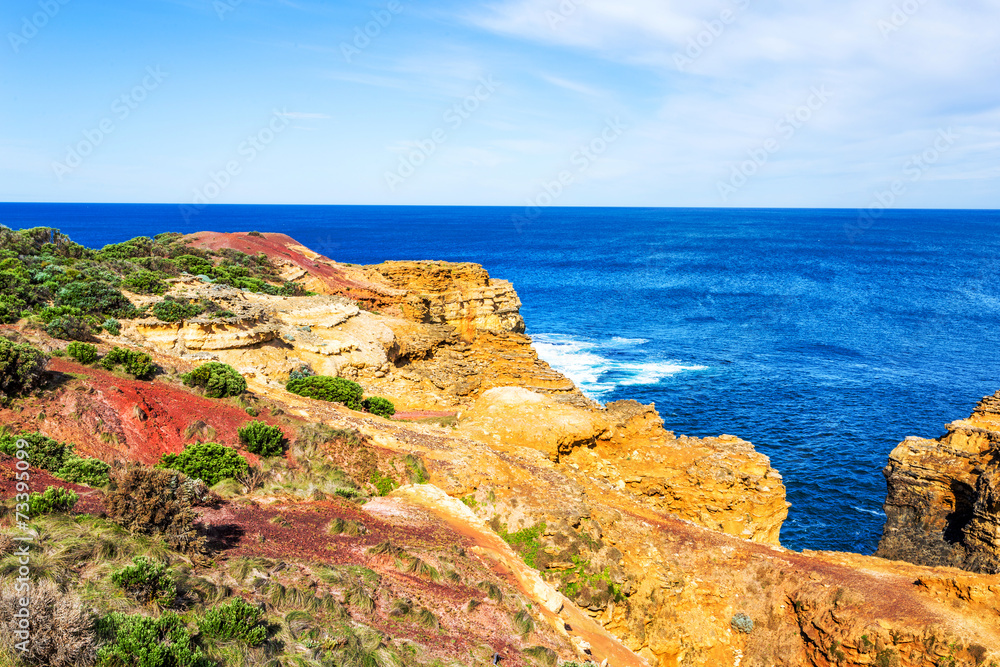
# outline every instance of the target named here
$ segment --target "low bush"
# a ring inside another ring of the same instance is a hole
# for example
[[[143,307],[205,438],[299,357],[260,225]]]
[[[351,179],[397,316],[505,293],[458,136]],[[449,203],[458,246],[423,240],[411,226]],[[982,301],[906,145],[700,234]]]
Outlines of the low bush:
[[[752,632],[754,628],[754,622],[750,617],[743,613],[736,613],[731,620],[731,626],[736,630],[743,633],[748,634]]]
[[[106,332],[114,336],[118,336],[120,334],[121,328],[119,321],[113,318],[108,318],[103,322],[102,327]]]
[[[314,376],[317,374],[307,365],[301,365],[289,374],[289,381],[294,380],[299,380]]]
[[[73,455],[66,457],[64,465],[55,472],[55,476],[66,481],[77,484],[82,484],[93,487],[104,487],[109,481],[110,466],[101,460],[93,458],[83,458]]]
[[[91,364],[97,361],[98,357],[98,350],[94,345],[78,342],[72,342],[67,346],[66,351],[69,356],[81,364]]]
[[[56,306],[67,306],[78,308],[82,313],[122,318],[134,317],[138,311],[119,290],[103,280],[96,280],[86,282],[78,281],[70,283],[61,289],[56,296],[55,302]]]
[[[376,490],[379,496],[385,496],[392,492],[397,486],[393,479],[376,470],[372,473],[369,481]]]
[[[69,512],[79,499],[79,495],[70,490],[59,487],[48,486],[43,493],[31,493],[28,502],[28,512],[30,517],[57,512]]]
[[[216,664],[206,657],[181,618],[173,613],[167,613],[158,618],[114,612],[97,621],[97,633],[104,643],[97,653],[97,664],[101,667],[212,667]]]
[[[10,398],[27,393],[40,386],[43,382],[45,367],[49,358],[31,345],[14,343],[5,338],[0,338],[0,404]]]
[[[193,478],[202,480],[209,488],[224,479],[236,479],[250,470],[246,461],[235,449],[213,442],[189,444],[180,454],[164,454],[156,467],[175,470]]]
[[[138,601],[145,604],[154,603],[164,607],[168,607],[173,604],[177,597],[177,589],[166,564],[161,562],[155,563],[142,556],[133,558],[133,564],[125,567],[112,573],[111,580]]]
[[[332,402],[341,403],[354,410],[361,410],[363,391],[360,385],[352,381],[341,378],[326,376],[313,376],[295,380],[290,380],[285,387],[289,392],[310,398]]]
[[[7,323],[16,322],[20,317],[20,313],[27,308],[27,302],[12,294],[4,294],[0,296],[0,323]]]
[[[27,460],[32,466],[54,472],[60,470],[72,454],[72,447],[47,437],[39,433],[21,433],[20,435],[6,434],[0,437],[0,451],[12,456],[16,455],[18,440],[24,440],[28,443],[26,448]]]
[[[90,328],[86,320],[72,315],[67,315],[54,318],[48,324],[45,329],[46,333],[54,338],[62,340],[87,340],[90,336]]]
[[[156,272],[145,270],[140,270],[126,277],[122,281],[122,286],[126,289],[134,293],[141,294],[153,294],[162,295],[167,291],[168,287],[161,279],[161,275]]]
[[[257,646],[263,643],[267,637],[267,628],[262,622],[263,613],[261,609],[248,603],[241,598],[235,597],[228,603],[217,606],[207,611],[202,619],[198,623],[199,628],[203,634],[210,638],[223,641],[236,640],[241,641],[250,646]]]
[[[395,408],[393,403],[387,399],[379,397],[370,397],[363,400],[362,407],[368,412],[375,415],[387,418],[391,417],[395,412]]]
[[[153,314],[162,321],[169,322],[175,322],[194,317],[204,312],[204,308],[198,304],[188,303],[184,303],[173,300],[166,299],[153,304],[152,308]]]
[[[211,398],[222,398],[232,396],[237,396],[245,392],[247,387],[246,382],[242,375],[232,367],[226,364],[217,362],[210,362],[200,366],[194,370],[181,376],[182,381],[188,386],[200,387],[205,389],[205,395]]]
[[[284,435],[280,428],[258,421],[252,421],[238,429],[239,440],[253,454],[266,457],[282,455],[284,448]]]
[[[92,612],[76,594],[61,591],[58,584],[51,581],[41,580],[32,584],[27,606],[27,612],[31,625],[29,642],[19,650],[16,645],[24,640],[16,634],[24,629],[19,626],[18,612],[24,608],[21,601],[26,597],[24,591],[19,591],[14,577],[5,577],[5,581],[0,590],[0,657],[4,651],[19,657],[17,662],[1,664],[36,665],[48,667],[76,667],[93,664],[96,656],[96,639],[94,631],[94,618]]]
[[[162,535],[169,546],[185,553],[201,553],[204,549],[204,538],[199,534],[195,525],[197,514],[194,508],[196,503],[205,503],[209,497],[205,484],[174,471],[134,466],[115,471],[111,476],[109,491],[105,498],[105,506],[109,519],[132,532],[150,535]]]
[[[101,361],[101,365],[108,370],[112,370],[118,366],[122,366],[125,371],[138,379],[149,379],[155,374],[155,367],[149,354],[141,352],[115,347],[106,354]]]

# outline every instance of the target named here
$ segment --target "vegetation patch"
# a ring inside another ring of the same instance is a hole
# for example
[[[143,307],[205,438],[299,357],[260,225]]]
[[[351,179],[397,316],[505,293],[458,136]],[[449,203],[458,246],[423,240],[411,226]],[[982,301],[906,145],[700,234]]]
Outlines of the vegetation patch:
[[[171,606],[177,598],[177,589],[166,563],[160,562],[154,562],[143,556],[134,557],[132,564],[112,573],[111,581],[126,591],[131,597],[144,604],[153,603],[165,607]]]
[[[536,568],[537,557],[541,549],[540,539],[546,529],[546,524],[542,522],[531,527],[512,533],[508,533],[505,524],[501,524],[498,534],[504,540],[516,551],[520,554],[525,563],[531,567]]]
[[[0,402],[7,402],[11,398],[28,393],[42,385],[45,367],[48,362],[48,357],[31,345],[14,343],[5,338],[0,338]]]
[[[69,512],[79,499],[79,495],[71,490],[60,487],[48,486],[43,493],[31,493],[28,500],[28,513],[30,517],[57,512]]]
[[[360,385],[352,381],[342,378],[316,375],[288,381],[286,388],[289,392],[306,397],[324,401],[341,403],[354,410],[361,410],[363,391]]]
[[[155,372],[156,368],[149,354],[118,347],[113,347],[101,360],[101,366],[110,371],[121,366],[125,372],[140,380],[146,380],[151,379]]]
[[[238,435],[241,443],[252,453],[263,457],[280,456],[284,451],[284,435],[281,429],[276,426],[269,425],[260,421],[252,421],[238,429]]]
[[[182,381],[188,386],[204,388],[206,397],[214,398],[222,398],[239,395],[246,391],[247,385],[242,375],[231,366],[218,362],[210,362],[200,366],[194,370],[181,376]]]
[[[368,412],[377,416],[388,418],[395,414],[395,408],[393,403],[387,399],[379,397],[370,397],[362,400],[362,407]]]
[[[175,470],[195,479],[200,479],[209,487],[225,479],[236,479],[250,470],[246,461],[235,449],[213,442],[189,444],[180,454],[164,454],[156,467]]]
[[[72,342],[67,346],[66,351],[70,357],[79,363],[86,365],[92,364],[96,362],[98,358],[98,350],[94,345],[78,342]]]

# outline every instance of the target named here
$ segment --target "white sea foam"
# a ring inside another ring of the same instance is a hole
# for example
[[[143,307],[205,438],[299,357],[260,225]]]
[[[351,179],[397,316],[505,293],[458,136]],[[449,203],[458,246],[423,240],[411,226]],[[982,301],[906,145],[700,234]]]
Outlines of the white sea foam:
[[[861,513],[869,514],[880,517],[884,517],[886,516],[884,512],[871,510],[855,506],[850,506],[855,510]]]
[[[536,334],[531,337],[540,358],[571,379],[588,396],[598,398],[613,391],[619,386],[653,385],[680,372],[706,370],[705,366],[686,365],[671,361],[641,362],[608,358],[600,353],[601,348],[620,348],[624,345],[631,346],[647,343],[647,339],[628,339],[617,336],[607,343],[578,340],[562,334]]]

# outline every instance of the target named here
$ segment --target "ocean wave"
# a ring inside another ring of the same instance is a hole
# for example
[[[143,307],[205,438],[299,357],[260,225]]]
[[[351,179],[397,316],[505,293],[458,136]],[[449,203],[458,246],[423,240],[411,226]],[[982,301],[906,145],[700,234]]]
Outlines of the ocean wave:
[[[886,516],[884,512],[871,510],[851,505],[851,508],[859,512],[881,517],[885,517]]]
[[[615,347],[640,345],[650,341],[643,339],[631,339],[616,337],[607,343],[579,340],[563,334],[537,334],[530,336],[540,358],[571,379],[588,396],[597,399],[613,391],[620,386],[654,385],[669,377],[688,371],[706,370],[707,366],[685,365],[675,361],[664,361],[646,362],[634,360],[613,359],[601,354],[599,350]]]

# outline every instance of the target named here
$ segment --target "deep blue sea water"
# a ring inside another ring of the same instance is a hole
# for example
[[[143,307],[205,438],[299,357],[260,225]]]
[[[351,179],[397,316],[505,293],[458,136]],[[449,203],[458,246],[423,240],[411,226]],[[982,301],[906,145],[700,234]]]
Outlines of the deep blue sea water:
[[[164,231],[270,231],[286,233],[318,251],[343,262],[374,263],[389,259],[434,259],[481,262],[493,276],[512,280],[524,304],[522,313],[542,355],[600,401],[630,398],[655,403],[670,430],[700,436],[733,433],[753,442],[784,475],[792,507],[781,537],[786,547],[872,552],[882,531],[885,484],[880,472],[891,449],[907,435],[939,436],[947,422],[968,415],[980,397],[1000,389],[1000,211],[890,211],[866,229],[857,229],[856,210],[546,209],[535,219],[524,220],[524,209],[492,208],[212,206],[186,222],[177,206],[0,204],[0,223],[16,228],[42,225],[58,227],[82,244],[95,246]]]

